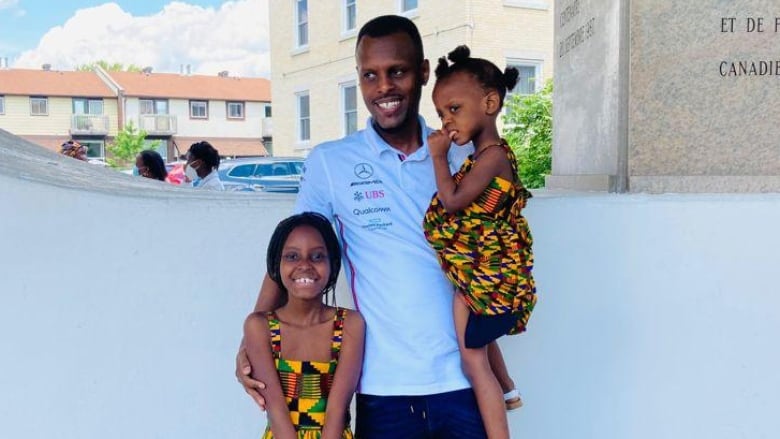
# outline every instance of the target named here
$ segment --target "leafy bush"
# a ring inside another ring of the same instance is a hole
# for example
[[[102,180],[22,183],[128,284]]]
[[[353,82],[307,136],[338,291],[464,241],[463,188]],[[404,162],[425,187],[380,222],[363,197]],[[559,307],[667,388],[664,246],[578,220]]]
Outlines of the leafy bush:
[[[542,89],[536,93],[529,95],[514,95],[504,103],[508,110],[504,116],[504,137],[512,147],[517,158],[520,177],[526,188],[539,188],[544,187],[545,176],[551,173],[552,129],[552,81],[548,80]]]
[[[113,168],[119,168],[128,166],[134,162],[136,156],[144,149],[156,149],[160,142],[156,141],[150,144],[145,142],[147,133],[143,130],[137,130],[130,120],[116,136],[113,143],[109,144],[106,148],[110,156],[105,161]]]

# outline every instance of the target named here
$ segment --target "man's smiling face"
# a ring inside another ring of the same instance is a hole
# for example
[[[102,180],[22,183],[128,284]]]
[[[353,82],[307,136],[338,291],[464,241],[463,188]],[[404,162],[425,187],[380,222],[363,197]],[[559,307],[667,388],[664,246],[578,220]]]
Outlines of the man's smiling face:
[[[366,36],[362,38],[356,50],[357,70],[362,95],[365,104],[379,129],[388,132],[401,131],[417,120],[422,87],[428,79],[427,62],[419,63],[415,47],[410,37],[404,33],[400,32],[376,38]]]

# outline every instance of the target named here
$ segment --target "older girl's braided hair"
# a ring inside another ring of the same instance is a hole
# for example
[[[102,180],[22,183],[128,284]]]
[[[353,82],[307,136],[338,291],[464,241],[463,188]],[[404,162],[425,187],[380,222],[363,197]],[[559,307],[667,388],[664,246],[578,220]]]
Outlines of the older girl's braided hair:
[[[493,63],[487,60],[480,58],[474,58],[470,56],[470,49],[465,45],[460,45],[450,52],[447,57],[440,57],[435,71],[435,75],[438,81],[445,79],[454,73],[461,72],[470,74],[478,81],[485,91],[492,90],[496,90],[500,97],[499,108],[503,107],[504,99],[507,91],[512,90],[518,81],[519,73],[515,67],[507,67],[503,72]],[[448,63],[448,58],[452,63]]]

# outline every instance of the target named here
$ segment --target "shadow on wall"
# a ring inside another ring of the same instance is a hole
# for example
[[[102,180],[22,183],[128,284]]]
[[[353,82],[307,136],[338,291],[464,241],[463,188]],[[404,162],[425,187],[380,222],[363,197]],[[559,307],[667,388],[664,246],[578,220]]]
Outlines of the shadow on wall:
[[[255,193],[202,193],[129,176],[61,157],[0,131],[0,286],[0,359],[4,363],[0,380],[0,436],[12,438],[257,438],[265,421],[232,376],[244,316],[252,308],[264,269],[265,248],[273,226],[292,211],[293,197]],[[780,333],[780,299],[777,294],[776,259],[780,241],[780,195],[673,195],[557,194],[538,192],[526,212],[534,234],[539,301],[526,334],[500,341],[526,405],[509,419],[514,437],[561,439],[582,438],[616,439],[774,437],[777,430],[774,399],[780,390],[775,334]],[[341,278],[340,303],[350,303]]]

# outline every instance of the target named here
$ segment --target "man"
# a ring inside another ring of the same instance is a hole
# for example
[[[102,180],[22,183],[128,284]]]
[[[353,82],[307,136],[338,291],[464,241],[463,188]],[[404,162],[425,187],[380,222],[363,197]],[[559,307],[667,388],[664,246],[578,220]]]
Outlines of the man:
[[[452,315],[453,288],[444,276],[433,252],[424,237],[421,224],[424,213],[436,188],[426,139],[430,130],[419,116],[421,90],[429,75],[429,63],[424,58],[420,33],[410,20],[397,16],[381,16],[366,23],[358,34],[356,50],[357,73],[364,102],[371,115],[367,128],[344,138],[316,146],[307,159],[296,211],[318,211],[333,221],[342,241],[347,275],[356,305],[366,321],[366,339],[364,365],[356,403],[356,435],[362,439],[389,438],[484,438],[485,434],[472,389],[462,373]],[[261,407],[264,403],[258,391],[263,385],[248,378],[249,365],[242,345],[237,358],[237,377]],[[278,287],[265,277],[255,310],[269,310],[276,307]],[[452,148],[450,154],[461,154],[460,160],[450,157],[453,170],[471,150],[467,148]]]

